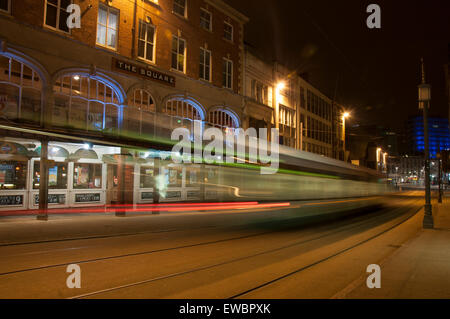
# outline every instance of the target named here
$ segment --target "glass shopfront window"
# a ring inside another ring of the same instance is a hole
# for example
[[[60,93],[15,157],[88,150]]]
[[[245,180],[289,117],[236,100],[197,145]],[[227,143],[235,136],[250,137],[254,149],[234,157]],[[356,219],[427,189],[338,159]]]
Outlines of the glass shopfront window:
[[[74,163],[73,185],[74,189],[98,189],[102,187],[102,164],[80,163]]]
[[[55,163],[55,165],[49,168],[48,185],[50,189],[67,189],[67,163]],[[40,181],[40,161],[34,161],[33,182],[33,189],[39,189]]]
[[[9,189],[13,190],[24,189],[26,188],[27,164],[27,162],[17,161],[0,161],[0,189]]]
[[[199,186],[200,178],[200,169],[196,167],[188,167],[186,170],[186,186],[189,187],[197,187]]]
[[[166,183],[168,187],[181,187],[182,185],[182,168],[180,167],[167,167],[163,169]]]
[[[218,182],[218,170],[213,168],[207,168],[206,178],[206,182],[208,183],[215,184]]]
[[[153,167],[145,166],[141,166],[140,171],[140,188],[153,188],[154,186],[154,171]]]

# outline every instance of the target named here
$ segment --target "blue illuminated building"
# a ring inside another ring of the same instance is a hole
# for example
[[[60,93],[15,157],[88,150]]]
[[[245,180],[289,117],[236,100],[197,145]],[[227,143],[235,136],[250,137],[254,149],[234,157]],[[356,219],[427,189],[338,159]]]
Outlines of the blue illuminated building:
[[[429,140],[430,154],[430,158],[435,159],[437,154],[441,150],[450,150],[450,135],[449,124],[448,119],[444,118],[437,118],[433,117],[428,119]],[[424,134],[423,117],[419,117],[410,118],[408,127],[412,151],[417,154],[424,152]]]

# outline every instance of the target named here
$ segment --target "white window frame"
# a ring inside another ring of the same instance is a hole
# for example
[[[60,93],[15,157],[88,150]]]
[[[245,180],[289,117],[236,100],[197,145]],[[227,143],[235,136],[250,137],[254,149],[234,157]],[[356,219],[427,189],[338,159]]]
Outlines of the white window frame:
[[[174,66],[172,65],[171,66],[171,69],[176,71],[179,72],[185,73],[186,67],[186,55],[187,49],[186,44],[186,40],[176,35],[173,35],[172,38],[172,44],[174,36],[177,40],[177,49],[176,47],[177,61],[178,61],[178,55],[180,55],[179,49],[180,45],[180,42],[183,41],[184,43],[183,62],[183,70],[179,70],[178,67],[178,62],[176,67],[177,68],[172,67]],[[174,53],[174,49],[172,46],[171,53],[171,63],[172,64],[172,59],[172,54]]]
[[[187,0],[184,0],[184,14],[182,15],[174,10],[174,8],[176,5],[179,6],[175,1],[177,0],[173,0],[172,13],[187,19]]]
[[[223,83],[223,87],[229,89],[233,90],[233,61],[229,59],[224,57],[223,60],[224,61],[227,63],[227,67],[225,69],[224,67],[223,74],[227,75],[226,76],[226,83]],[[231,65],[231,74],[228,74],[228,63],[232,64]],[[230,76],[231,80],[230,87],[228,87],[228,76]]]
[[[11,0],[8,0],[7,5],[7,10],[0,9],[0,12],[5,12],[9,14],[11,13]]]
[[[44,11],[44,18],[43,25],[47,28],[64,33],[69,34],[71,30],[67,31],[63,30],[58,28],[60,20],[61,6],[61,0],[57,0],[58,2],[57,7],[56,5],[57,10],[56,25],[56,27],[51,26],[46,24],[48,0],[45,0]],[[11,0],[9,0],[8,6],[10,11],[9,12],[10,14],[11,8]],[[73,0],[70,0],[71,4],[73,4]],[[50,3],[51,6],[55,6],[54,5]],[[65,12],[67,8],[65,8],[64,10]],[[0,11],[4,11],[2,10],[0,10]]]
[[[202,8],[200,8],[201,13],[202,12],[203,11],[207,13],[208,15],[209,13],[209,19],[208,24],[209,22],[209,28],[206,28],[202,26],[202,20],[203,20],[207,21],[206,20],[202,18],[201,14],[200,15],[200,26],[204,29],[208,31],[211,31],[212,33],[212,13],[206,9]]]
[[[205,68],[206,70],[206,62],[207,62],[205,53],[208,53],[209,55],[209,59],[208,63],[209,69],[209,73],[208,75],[209,79],[207,79],[204,77],[199,76],[202,80],[210,82],[212,81],[212,56],[211,51],[206,49],[202,47],[199,48],[201,49],[199,50],[204,51],[204,56],[203,54],[204,60],[199,62],[199,68],[201,69],[203,64],[203,75],[206,75]]]
[[[156,43],[156,26],[150,23],[148,23],[140,19],[139,24],[139,28],[145,26],[146,29],[144,43],[145,43],[144,50],[144,57],[140,57],[139,54],[139,44],[142,40],[141,38],[140,40],[140,32],[138,32],[138,58],[149,62],[155,63]],[[151,60],[147,59],[147,43],[151,43],[153,47],[152,54],[152,58]],[[153,37],[152,42],[148,42],[148,27],[153,28]]]
[[[118,46],[119,32],[120,17],[120,13],[119,9],[105,5],[101,3],[99,5],[99,11],[97,15],[96,30],[97,28],[96,35],[96,45],[105,48],[116,51]],[[109,16],[111,11],[117,13],[117,28],[113,30],[117,31],[116,32],[116,42],[114,47],[109,46],[108,43],[108,29],[113,29],[108,26],[109,20]],[[105,26],[106,30],[105,37],[105,44],[98,43],[97,41],[99,29],[99,17],[100,9],[105,9],[107,12],[107,21]]]
[[[226,21],[224,21],[224,32],[223,37],[225,40],[233,42],[234,40],[234,28],[232,24]],[[231,39],[226,38],[225,35],[225,25],[227,25],[231,27]]]

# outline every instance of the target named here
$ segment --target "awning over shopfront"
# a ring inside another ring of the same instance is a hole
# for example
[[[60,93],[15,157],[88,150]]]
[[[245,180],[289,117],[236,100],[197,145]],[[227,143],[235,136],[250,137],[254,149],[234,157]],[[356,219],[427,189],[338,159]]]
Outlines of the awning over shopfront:
[[[51,157],[56,157],[69,158],[69,153],[65,148],[58,146],[51,146],[50,144],[49,149],[49,154],[47,154]],[[30,152],[30,157],[40,157],[41,153],[41,145],[34,150],[35,151]]]
[[[14,142],[4,141],[5,142],[0,142],[0,159],[5,160],[12,160],[27,161],[29,158],[29,151],[22,145]]]
[[[69,160],[73,160],[75,161],[81,159],[98,159],[98,155],[97,154],[94,150],[90,149],[79,148],[75,153],[69,155]]]

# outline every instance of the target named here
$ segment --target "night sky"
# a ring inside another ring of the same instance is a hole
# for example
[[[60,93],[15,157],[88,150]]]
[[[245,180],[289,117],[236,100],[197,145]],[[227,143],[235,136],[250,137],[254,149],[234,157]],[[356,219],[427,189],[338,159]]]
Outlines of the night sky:
[[[401,128],[408,116],[418,114],[417,97],[417,86],[420,82],[420,57],[424,56],[427,80],[432,86],[431,115],[444,117],[448,117],[448,105],[445,89],[444,64],[448,62],[450,37],[450,0],[409,1],[393,0],[383,1],[377,0],[367,1],[347,0],[343,1],[319,0],[310,1],[302,0],[224,0],[229,4],[250,18],[245,31],[245,41],[256,49],[269,62],[275,60],[301,73],[307,72],[311,83],[331,98],[336,97],[337,101],[342,103],[353,113],[349,124],[377,124],[396,129]],[[369,29],[366,25],[367,14],[366,7],[371,3],[377,3],[381,8],[381,29]]]

